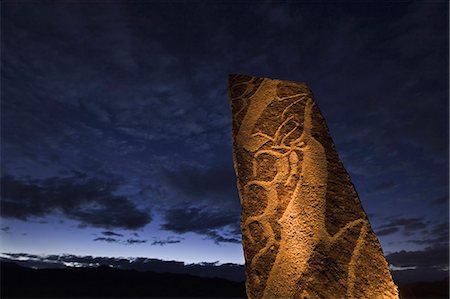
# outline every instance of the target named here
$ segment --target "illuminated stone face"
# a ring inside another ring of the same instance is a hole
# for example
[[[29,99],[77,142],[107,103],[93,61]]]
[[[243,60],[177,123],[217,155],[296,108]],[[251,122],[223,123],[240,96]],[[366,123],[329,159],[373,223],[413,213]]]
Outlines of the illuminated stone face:
[[[233,119],[234,162],[242,208],[241,226],[246,266],[246,285],[248,298],[398,298],[398,293],[379,243],[369,223],[354,187],[336,152],[325,122],[308,87],[301,83],[237,75],[229,75],[229,90]]]

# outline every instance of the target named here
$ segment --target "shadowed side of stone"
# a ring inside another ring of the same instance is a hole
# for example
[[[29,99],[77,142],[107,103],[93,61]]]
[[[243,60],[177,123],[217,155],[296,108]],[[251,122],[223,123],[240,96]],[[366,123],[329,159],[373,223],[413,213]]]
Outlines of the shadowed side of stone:
[[[229,91],[233,120],[233,134],[234,162],[242,208],[241,226],[246,266],[246,281],[247,295],[251,298],[331,298],[398,298],[398,293],[379,243],[369,223],[354,187],[338,156],[324,120],[308,87],[302,83],[238,75],[229,75]]]

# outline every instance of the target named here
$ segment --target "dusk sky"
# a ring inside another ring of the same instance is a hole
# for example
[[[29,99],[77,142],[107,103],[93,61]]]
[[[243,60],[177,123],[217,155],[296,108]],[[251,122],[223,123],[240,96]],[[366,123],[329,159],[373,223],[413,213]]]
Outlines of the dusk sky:
[[[1,253],[64,254],[116,257],[144,257],[187,262],[244,263],[239,227],[240,206],[232,160],[231,115],[227,91],[227,75],[234,73],[304,82],[309,85],[326,120],[339,155],[351,177],[388,260],[396,267],[414,267],[418,270],[448,272],[448,220],[449,216],[448,171],[448,77],[448,1],[347,2],[223,2],[215,4],[172,2],[69,1],[53,2],[2,1],[1,14]]]

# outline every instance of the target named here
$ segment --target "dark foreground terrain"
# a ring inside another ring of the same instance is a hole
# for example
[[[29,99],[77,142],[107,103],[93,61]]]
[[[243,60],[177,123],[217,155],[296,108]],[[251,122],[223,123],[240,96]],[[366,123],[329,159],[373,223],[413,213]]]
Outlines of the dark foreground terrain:
[[[95,268],[38,269],[38,270],[22,267],[12,263],[1,263],[1,298],[22,297],[58,298],[77,297],[104,298],[163,297],[183,297],[200,298],[209,297],[246,298],[244,282],[240,283],[218,278],[204,278],[183,274],[144,272],[133,270],[119,270],[103,266]]]
[[[403,298],[449,298],[449,282],[448,278],[442,281],[432,282],[420,282],[408,284],[399,287],[400,291],[400,297]]]
[[[36,269],[26,268],[10,262],[1,262],[1,298],[88,298],[147,298],[151,297],[176,298],[205,298],[209,297],[224,298],[246,298],[245,287],[244,283],[235,282],[224,279],[199,277],[185,274],[142,272],[131,270],[120,270],[102,266],[95,268]],[[400,286],[401,298],[449,298],[448,279],[438,282],[416,283]]]

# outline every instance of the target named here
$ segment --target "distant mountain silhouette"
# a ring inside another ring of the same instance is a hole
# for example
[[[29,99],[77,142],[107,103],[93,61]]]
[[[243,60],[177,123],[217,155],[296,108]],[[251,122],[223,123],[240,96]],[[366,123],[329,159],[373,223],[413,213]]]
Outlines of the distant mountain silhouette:
[[[83,267],[96,267],[105,265],[124,270],[136,270],[142,272],[149,271],[159,273],[165,273],[188,274],[207,278],[214,277],[240,282],[245,281],[245,269],[244,265],[231,263],[207,262],[187,264],[185,262],[152,258],[146,258],[140,257],[136,258],[79,256],[66,254],[62,255],[39,255],[23,253],[0,253],[0,262],[12,262],[25,267],[38,269],[45,268],[66,268],[66,266],[71,264]]]
[[[207,278],[184,274],[145,272],[133,270],[122,270],[105,266],[101,266],[94,268],[74,268],[34,269],[23,267],[12,262],[2,262],[0,267],[1,273],[1,285],[0,298],[7,298],[89,298],[150,298],[154,297],[165,298],[246,298],[244,282],[237,282],[219,278]],[[442,281],[432,282],[419,282],[399,286],[401,298],[449,298],[449,283],[447,279]]]
[[[205,278],[184,274],[141,272],[134,270],[120,270],[104,266],[93,268],[38,269],[26,268],[10,262],[2,262],[1,267],[1,298],[24,298],[28,297],[39,298],[66,298],[70,297],[87,298],[112,298],[149,297],[172,298],[176,297],[195,298],[215,297],[230,298],[246,298],[244,282],[240,283],[218,278]]]

